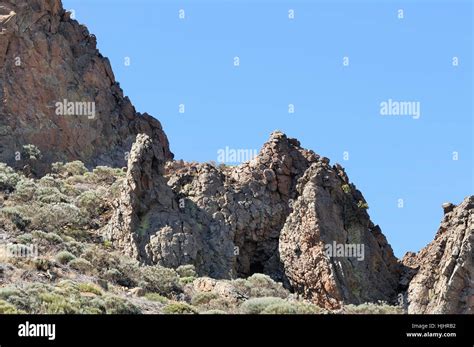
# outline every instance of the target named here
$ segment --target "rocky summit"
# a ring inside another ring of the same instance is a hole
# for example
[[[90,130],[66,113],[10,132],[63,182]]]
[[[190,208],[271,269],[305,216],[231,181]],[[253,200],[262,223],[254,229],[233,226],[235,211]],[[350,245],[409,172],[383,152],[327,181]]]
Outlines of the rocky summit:
[[[48,166],[54,162],[80,160],[90,168],[98,165],[125,166],[127,154],[138,133],[145,133],[154,138],[161,148],[161,155],[167,159],[172,159],[167,140],[159,121],[147,114],[138,113],[115,80],[109,60],[101,55],[96,47],[96,39],[86,28],[70,18],[70,14],[63,9],[60,0],[1,0],[0,5],[0,100],[0,161],[16,167],[23,164],[29,155],[22,148],[27,144],[36,146],[42,152],[42,159],[34,167],[40,174],[48,171]]]
[[[474,197],[468,197],[459,205],[443,204],[445,215],[434,241],[418,253],[408,253],[401,261],[396,258],[380,227],[371,221],[366,200],[339,164],[331,165],[330,160],[302,147],[298,141],[279,131],[273,132],[256,157],[238,166],[193,163],[174,160],[160,122],[149,115],[138,113],[115,80],[109,61],[97,51],[95,37],[69,16],[59,0],[0,0],[0,256],[0,313],[404,313],[473,313],[473,225]]]

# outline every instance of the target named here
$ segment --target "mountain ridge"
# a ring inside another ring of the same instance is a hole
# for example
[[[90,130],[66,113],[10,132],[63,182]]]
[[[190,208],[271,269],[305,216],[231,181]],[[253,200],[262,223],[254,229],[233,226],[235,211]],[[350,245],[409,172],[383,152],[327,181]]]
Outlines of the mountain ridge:
[[[1,287],[18,282],[27,288],[36,280],[51,292],[60,291],[66,280],[72,299],[90,282],[102,288],[95,290],[97,296],[113,294],[121,300],[128,300],[146,312],[162,312],[163,307],[140,299],[123,299],[158,294],[181,304],[192,304],[196,296],[209,295],[226,302],[231,312],[243,310],[248,300],[274,295],[285,300],[285,305],[295,299],[311,303],[312,310],[344,311],[347,307],[383,301],[411,313],[471,313],[474,307],[472,282],[473,210],[472,195],[459,205],[444,205],[445,216],[435,240],[417,254],[409,254],[401,261],[396,258],[380,227],[370,220],[367,202],[339,164],[330,165],[330,160],[302,147],[299,141],[275,130],[255,158],[235,167],[174,161],[167,137],[159,121],[148,115],[138,113],[115,80],[109,61],[98,52],[95,38],[64,11],[60,0],[0,0],[0,97],[0,163],[0,228],[11,246],[36,241],[41,247],[41,256],[32,262],[28,259],[7,261]],[[327,254],[326,245],[362,245],[364,254]],[[4,295],[6,308],[36,310],[33,303],[18,304],[15,299],[23,296],[15,291],[15,295]],[[82,109],[85,114],[68,115],[53,106],[64,101]],[[87,114],[86,103],[93,103],[95,112]],[[105,301],[97,311],[109,312]],[[303,310],[301,301],[289,311]],[[197,304],[184,310],[205,310]],[[252,295],[252,286],[262,290]]]

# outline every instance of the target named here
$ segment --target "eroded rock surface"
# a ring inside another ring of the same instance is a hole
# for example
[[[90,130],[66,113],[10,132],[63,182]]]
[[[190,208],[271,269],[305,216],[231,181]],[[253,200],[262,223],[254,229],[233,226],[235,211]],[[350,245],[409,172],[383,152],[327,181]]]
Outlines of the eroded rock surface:
[[[200,275],[222,278],[245,277],[257,273],[268,274],[317,304],[329,308],[338,308],[343,303],[358,303],[381,300],[390,301],[395,298],[398,284],[399,267],[391,249],[379,228],[370,221],[362,194],[350,182],[342,167],[329,165],[329,160],[302,148],[298,142],[277,131],[273,133],[256,158],[237,167],[218,167],[208,164],[193,164],[181,162],[164,163],[164,158],[158,157],[151,139],[144,135],[139,135],[130,155],[126,183],[107,231],[113,242],[128,254],[148,263],[172,267],[193,263]],[[335,243],[343,245],[349,244],[364,247],[362,259],[347,257],[333,258],[324,254],[325,245]]]
[[[95,36],[90,34],[85,26],[77,24],[63,8],[60,0],[0,0],[0,161],[15,167],[23,167],[27,158],[21,157],[23,145],[34,144],[43,154],[38,173],[49,171],[51,162],[80,160],[90,167],[105,165],[121,167],[126,165],[126,155],[138,133],[146,133],[152,138],[164,157],[168,159],[172,158],[167,139],[158,120],[146,114],[138,114],[116,81],[109,60],[101,55],[97,49]],[[77,106],[88,105],[82,112],[74,112],[74,115],[58,114],[56,104],[65,100]],[[95,107],[93,117],[91,110]]]
[[[326,161],[320,161],[313,164],[299,181],[297,187],[299,195],[293,206],[293,211],[288,218],[281,232],[279,249],[281,258],[285,267],[285,272],[293,288],[311,300],[325,307],[338,308],[342,302],[359,303],[381,300],[390,302],[395,298],[399,274],[397,261],[389,244],[379,228],[371,222],[365,208],[365,201],[362,195],[350,182],[344,171],[339,165],[331,166]],[[344,248],[344,253],[327,252],[329,245],[333,251]],[[352,246],[346,251],[346,245]]]
[[[458,206],[447,204],[443,205],[445,215],[434,240],[417,254],[409,253],[404,257],[403,262],[414,274],[408,286],[407,299],[409,313],[441,313],[446,314],[465,313],[474,314],[474,285],[473,281],[474,269],[474,226],[473,222],[474,210],[474,196],[469,196]]]
[[[98,52],[95,38],[64,11],[60,0],[0,0],[0,160],[26,173],[23,147],[30,144],[38,147],[42,154],[33,173],[40,174],[50,170],[50,164],[57,161],[82,160],[89,168],[99,165],[122,167],[128,163],[127,173],[111,212],[102,218],[109,222],[100,228],[100,236],[106,236],[119,251],[148,265],[158,264],[170,268],[193,264],[199,276],[213,277],[197,283],[196,291],[215,291],[233,300],[241,300],[226,283],[215,280],[250,276],[257,273],[264,273],[284,284],[286,288],[322,307],[334,310],[344,304],[383,300],[393,304],[401,293],[410,313],[473,313],[473,232],[472,223],[473,197],[467,199],[460,205],[444,204],[445,217],[435,240],[418,254],[409,254],[399,264],[379,227],[371,222],[364,197],[351,182],[340,165],[330,165],[329,160],[301,147],[299,142],[277,131],[273,133],[256,158],[239,166],[231,167],[174,161],[159,120],[136,111],[115,80],[109,61]],[[356,247],[357,254],[328,254],[327,245]],[[74,112],[58,112],[58,103],[75,104]],[[16,186],[8,181],[7,197]],[[79,112],[78,104],[85,108]]]

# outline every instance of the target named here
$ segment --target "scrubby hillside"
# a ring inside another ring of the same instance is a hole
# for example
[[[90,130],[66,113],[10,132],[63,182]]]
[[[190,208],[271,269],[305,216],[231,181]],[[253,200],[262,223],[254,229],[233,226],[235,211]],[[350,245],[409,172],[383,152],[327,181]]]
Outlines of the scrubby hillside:
[[[78,161],[70,163],[54,165],[53,173],[38,179],[28,178],[3,164],[0,165],[0,221],[2,257],[0,261],[0,313],[204,313],[326,313],[327,311],[303,300],[264,274],[255,274],[245,279],[217,280],[206,277],[198,277],[192,265],[169,269],[156,265],[152,266],[140,265],[137,261],[117,252],[111,243],[100,232],[111,216],[113,202],[117,197],[125,176],[123,170],[99,167],[90,172]],[[400,308],[373,304],[359,307],[349,306],[342,308],[343,312],[403,312]],[[24,256],[17,256],[22,249]]]

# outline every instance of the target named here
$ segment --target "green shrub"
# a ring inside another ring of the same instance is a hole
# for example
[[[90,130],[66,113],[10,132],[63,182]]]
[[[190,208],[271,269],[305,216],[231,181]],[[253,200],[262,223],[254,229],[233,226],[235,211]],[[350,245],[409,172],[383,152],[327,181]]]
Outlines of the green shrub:
[[[171,269],[166,268],[159,266],[147,266],[140,269],[142,278],[139,284],[139,286],[150,292],[156,292],[163,295],[168,295],[174,291],[178,291],[182,288],[179,283],[179,278],[175,271]]]
[[[7,314],[20,314],[25,312],[19,312],[16,308],[16,307],[7,302],[3,300],[0,300],[0,315]]]
[[[118,283],[123,276],[123,274],[118,270],[114,268],[113,268],[106,271],[103,276],[105,279],[115,283]]]
[[[55,258],[58,263],[63,264],[67,264],[71,262],[72,260],[76,259],[76,256],[75,256],[71,253],[67,251],[62,251],[58,253]]]
[[[17,288],[7,287],[3,287],[5,288],[0,288],[0,299],[5,300],[12,296],[17,296],[21,295],[21,291]]]
[[[142,314],[141,310],[136,306],[129,302],[119,297],[113,296],[109,296],[105,298],[105,306],[107,314]]]
[[[92,216],[97,216],[101,210],[101,207],[104,201],[101,195],[96,191],[84,191],[77,199],[77,206],[84,210]]]
[[[239,279],[232,281],[232,284],[236,289],[239,292],[244,296],[251,298],[258,297],[277,297],[284,298],[288,297],[289,293],[281,284],[274,281],[268,276],[263,274],[255,274],[245,279]]]
[[[85,259],[81,258],[75,258],[69,262],[69,266],[73,269],[78,271],[82,273],[87,273],[91,271],[93,267],[91,263]]]
[[[29,213],[30,213],[32,226],[38,229],[49,231],[55,231],[67,225],[72,226],[83,226],[85,222],[79,208],[74,205],[65,203],[60,203],[54,204],[39,206],[35,208],[30,208]]]
[[[242,304],[240,308],[242,313],[249,314],[259,314],[263,312],[266,308],[272,305],[281,304],[286,303],[283,299],[275,297],[260,297],[258,298],[253,298],[246,301]]]
[[[38,160],[42,158],[41,152],[38,147],[32,144],[26,144],[28,145],[24,145],[22,149],[22,155],[23,155],[25,159],[36,160]]]
[[[218,298],[218,296],[216,293],[208,292],[199,292],[192,298],[191,303],[194,306],[198,306],[208,304],[210,301]]]
[[[32,232],[33,239],[34,238],[39,240],[43,240],[45,241],[52,244],[59,244],[63,242],[63,240],[58,234],[51,232],[47,233],[40,230],[36,230]]]
[[[52,262],[49,259],[45,258],[37,258],[33,260],[33,263],[35,267],[38,271],[46,271],[52,268],[53,266]]]
[[[15,207],[5,207],[0,210],[1,214],[7,218],[20,230],[24,231],[32,222],[32,220],[25,214],[23,210]]]
[[[54,187],[38,187],[35,193],[35,197],[37,201],[47,204],[67,203],[69,202],[69,198],[58,190],[58,188]]]
[[[92,293],[100,296],[102,295],[102,291],[96,286],[92,284],[88,283],[81,283],[79,284],[78,285],[78,290],[83,293]]]
[[[328,313],[328,311],[322,308],[315,305],[301,302],[300,302],[296,304],[298,312],[298,314],[324,314]]]
[[[359,305],[347,305],[342,308],[342,313],[349,314],[402,314],[406,312],[399,306],[391,306],[386,303],[382,302],[376,303],[366,303]]]
[[[16,241],[23,244],[31,244],[33,241],[33,237],[31,233],[25,233],[16,237]]]
[[[182,265],[177,268],[176,271],[179,276],[180,277],[184,278],[185,277],[194,277],[194,279],[197,275],[194,265],[188,264],[190,265]]]
[[[341,188],[342,188],[343,192],[346,194],[350,194],[351,192],[351,187],[347,184],[343,184]]]
[[[280,302],[282,303],[278,303],[272,304],[268,306],[260,313],[264,314],[295,314],[299,313],[297,307],[294,305],[288,302]]]
[[[88,170],[85,166],[81,161],[74,161],[65,164],[61,162],[53,163],[52,166],[52,171],[55,173],[65,176],[81,176],[85,174]]]
[[[139,285],[138,281],[141,281],[141,268],[136,260],[133,260],[129,258],[122,258],[115,267],[120,273],[121,277],[115,281],[116,283],[122,286],[129,287],[141,287],[148,291],[147,286],[143,286],[143,283]]]
[[[80,313],[81,309],[78,301],[68,300],[68,298],[62,295],[57,294],[53,292],[44,292],[39,294],[39,299],[42,303],[41,312],[48,314],[75,314]]]
[[[124,176],[124,172],[120,169],[107,167],[105,166],[97,166],[93,171],[91,177],[91,178],[94,182],[101,183],[112,184],[116,179],[118,177]]]
[[[146,293],[145,296],[146,299],[152,301],[158,302],[162,304],[164,304],[168,303],[169,299],[160,295],[156,293]]]
[[[21,180],[22,176],[14,171],[14,170],[5,164],[4,163],[0,163],[0,190],[3,191],[13,191],[13,190],[19,181]]]
[[[77,257],[84,253],[85,249],[86,249],[86,245],[80,242],[74,241],[68,241],[70,242],[66,242],[64,245],[67,251],[71,253],[75,256]]]
[[[361,200],[359,200],[357,206],[358,208],[363,209],[369,209],[368,203]]]
[[[30,179],[25,178],[18,181],[15,187],[15,191],[14,198],[17,201],[26,202],[30,202],[34,198],[36,190],[38,189],[38,187],[34,181]]]
[[[188,304],[181,302],[174,302],[164,307],[163,312],[163,313],[168,314],[196,314],[197,310],[193,307]]]
[[[197,278],[193,277],[180,277],[179,279],[179,283],[183,286],[184,286],[193,282]]]

